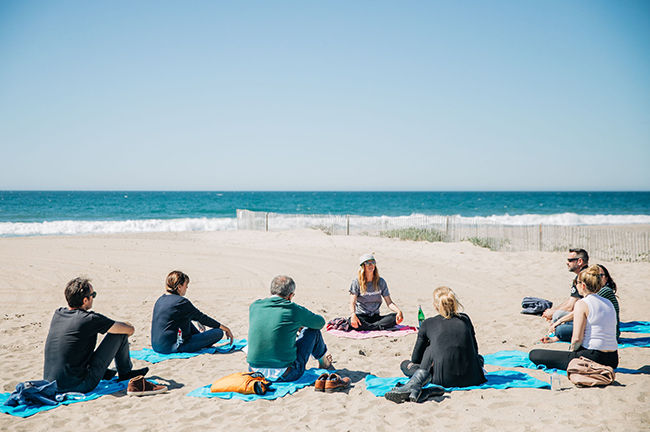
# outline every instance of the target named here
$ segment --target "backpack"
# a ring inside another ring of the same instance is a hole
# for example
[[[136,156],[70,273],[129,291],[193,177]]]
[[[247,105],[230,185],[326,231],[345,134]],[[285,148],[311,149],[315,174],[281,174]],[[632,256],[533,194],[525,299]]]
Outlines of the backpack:
[[[535,297],[530,297],[526,296],[522,301],[522,306],[523,310],[520,312],[523,314],[541,315],[546,309],[552,308],[553,303],[547,300]]]
[[[265,378],[263,374],[258,372],[238,372],[216,380],[211,387],[211,393],[222,392],[235,392],[243,394],[252,394],[265,395],[270,389],[271,383],[267,380]]]
[[[567,373],[569,380],[579,387],[607,386],[613,383],[615,379],[615,373],[612,367],[602,365],[584,357],[571,359],[567,368]]]

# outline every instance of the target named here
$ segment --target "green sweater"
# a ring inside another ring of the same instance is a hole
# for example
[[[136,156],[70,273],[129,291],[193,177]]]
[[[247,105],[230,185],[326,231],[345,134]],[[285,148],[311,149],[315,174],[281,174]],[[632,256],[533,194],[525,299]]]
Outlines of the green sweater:
[[[247,361],[251,367],[260,368],[284,368],[290,366],[296,359],[296,340],[297,332],[300,327],[305,327],[313,329],[321,329],[325,324],[325,320],[322,316],[312,313],[307,309],[288,300],[276,296],[258,300],[252,303],[249,309],[249,324]]]

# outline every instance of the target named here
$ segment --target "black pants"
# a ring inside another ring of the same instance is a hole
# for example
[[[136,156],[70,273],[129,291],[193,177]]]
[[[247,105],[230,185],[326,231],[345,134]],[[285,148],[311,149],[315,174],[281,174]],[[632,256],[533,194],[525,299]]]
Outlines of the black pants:
[[[354,330],[368,331],[379,330],[387,330],[392,328],[396,326],[396,312],[388,315],[382,316],[378,314],[373,315],[365,314],[357,314],[357,318],[358,318],[360,322],[360,326]]]
[[[110,364],[114,360],[119,374],[124,375],[132,370],[132,363],[130,357],[128,337],[126,334],[109,334],[105,335],[102,341],[93,354],[88,365],[88,371],[82,382],[74,388],[59,388],[59,391],[74,391],[84,393],[91,391],[96,388],[99,382],[103,377]]]
[[[597,350],[591,350],[581,347],[576,351],[562,351],[539,349],[532,350],[529,355],[530,360],[537,365],[544,365],[548,368],[553,368],[562,370],[566,370],[570,361],[575,358],[585,357],[597,363],[614,368],[618,367],[618,351],[609,352],[605,352]]]

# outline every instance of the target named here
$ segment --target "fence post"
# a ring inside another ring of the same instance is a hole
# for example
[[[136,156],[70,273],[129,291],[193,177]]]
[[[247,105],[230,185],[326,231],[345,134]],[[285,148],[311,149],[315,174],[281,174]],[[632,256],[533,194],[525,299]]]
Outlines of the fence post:
[[[347,216],[346,227],[346,235],[349,236],[349,215],[349,214],[345,216]]]
[[[449,216],[446,216],[446,241],[449,242],[451,241],[450,234],[449,220]]]
[[[542,225],[540,222],[539,227],[539,243],[538,250],[541,251],[542,251]]]
[[[265,231],[269,232],[268,231],[268,212],[266,212],[265,215]]]

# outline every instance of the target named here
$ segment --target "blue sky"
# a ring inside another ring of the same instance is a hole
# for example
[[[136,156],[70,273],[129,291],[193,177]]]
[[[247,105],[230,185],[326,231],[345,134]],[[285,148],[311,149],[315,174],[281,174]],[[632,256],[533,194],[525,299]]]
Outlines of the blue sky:
[[[239,2],[213,1],[172,2],[168,1],[5,1],[0,2],[0,149],[4,163],[0,175],[0,189],[77,190],[650,190],[650,2],[642,1],[403,1]]]

